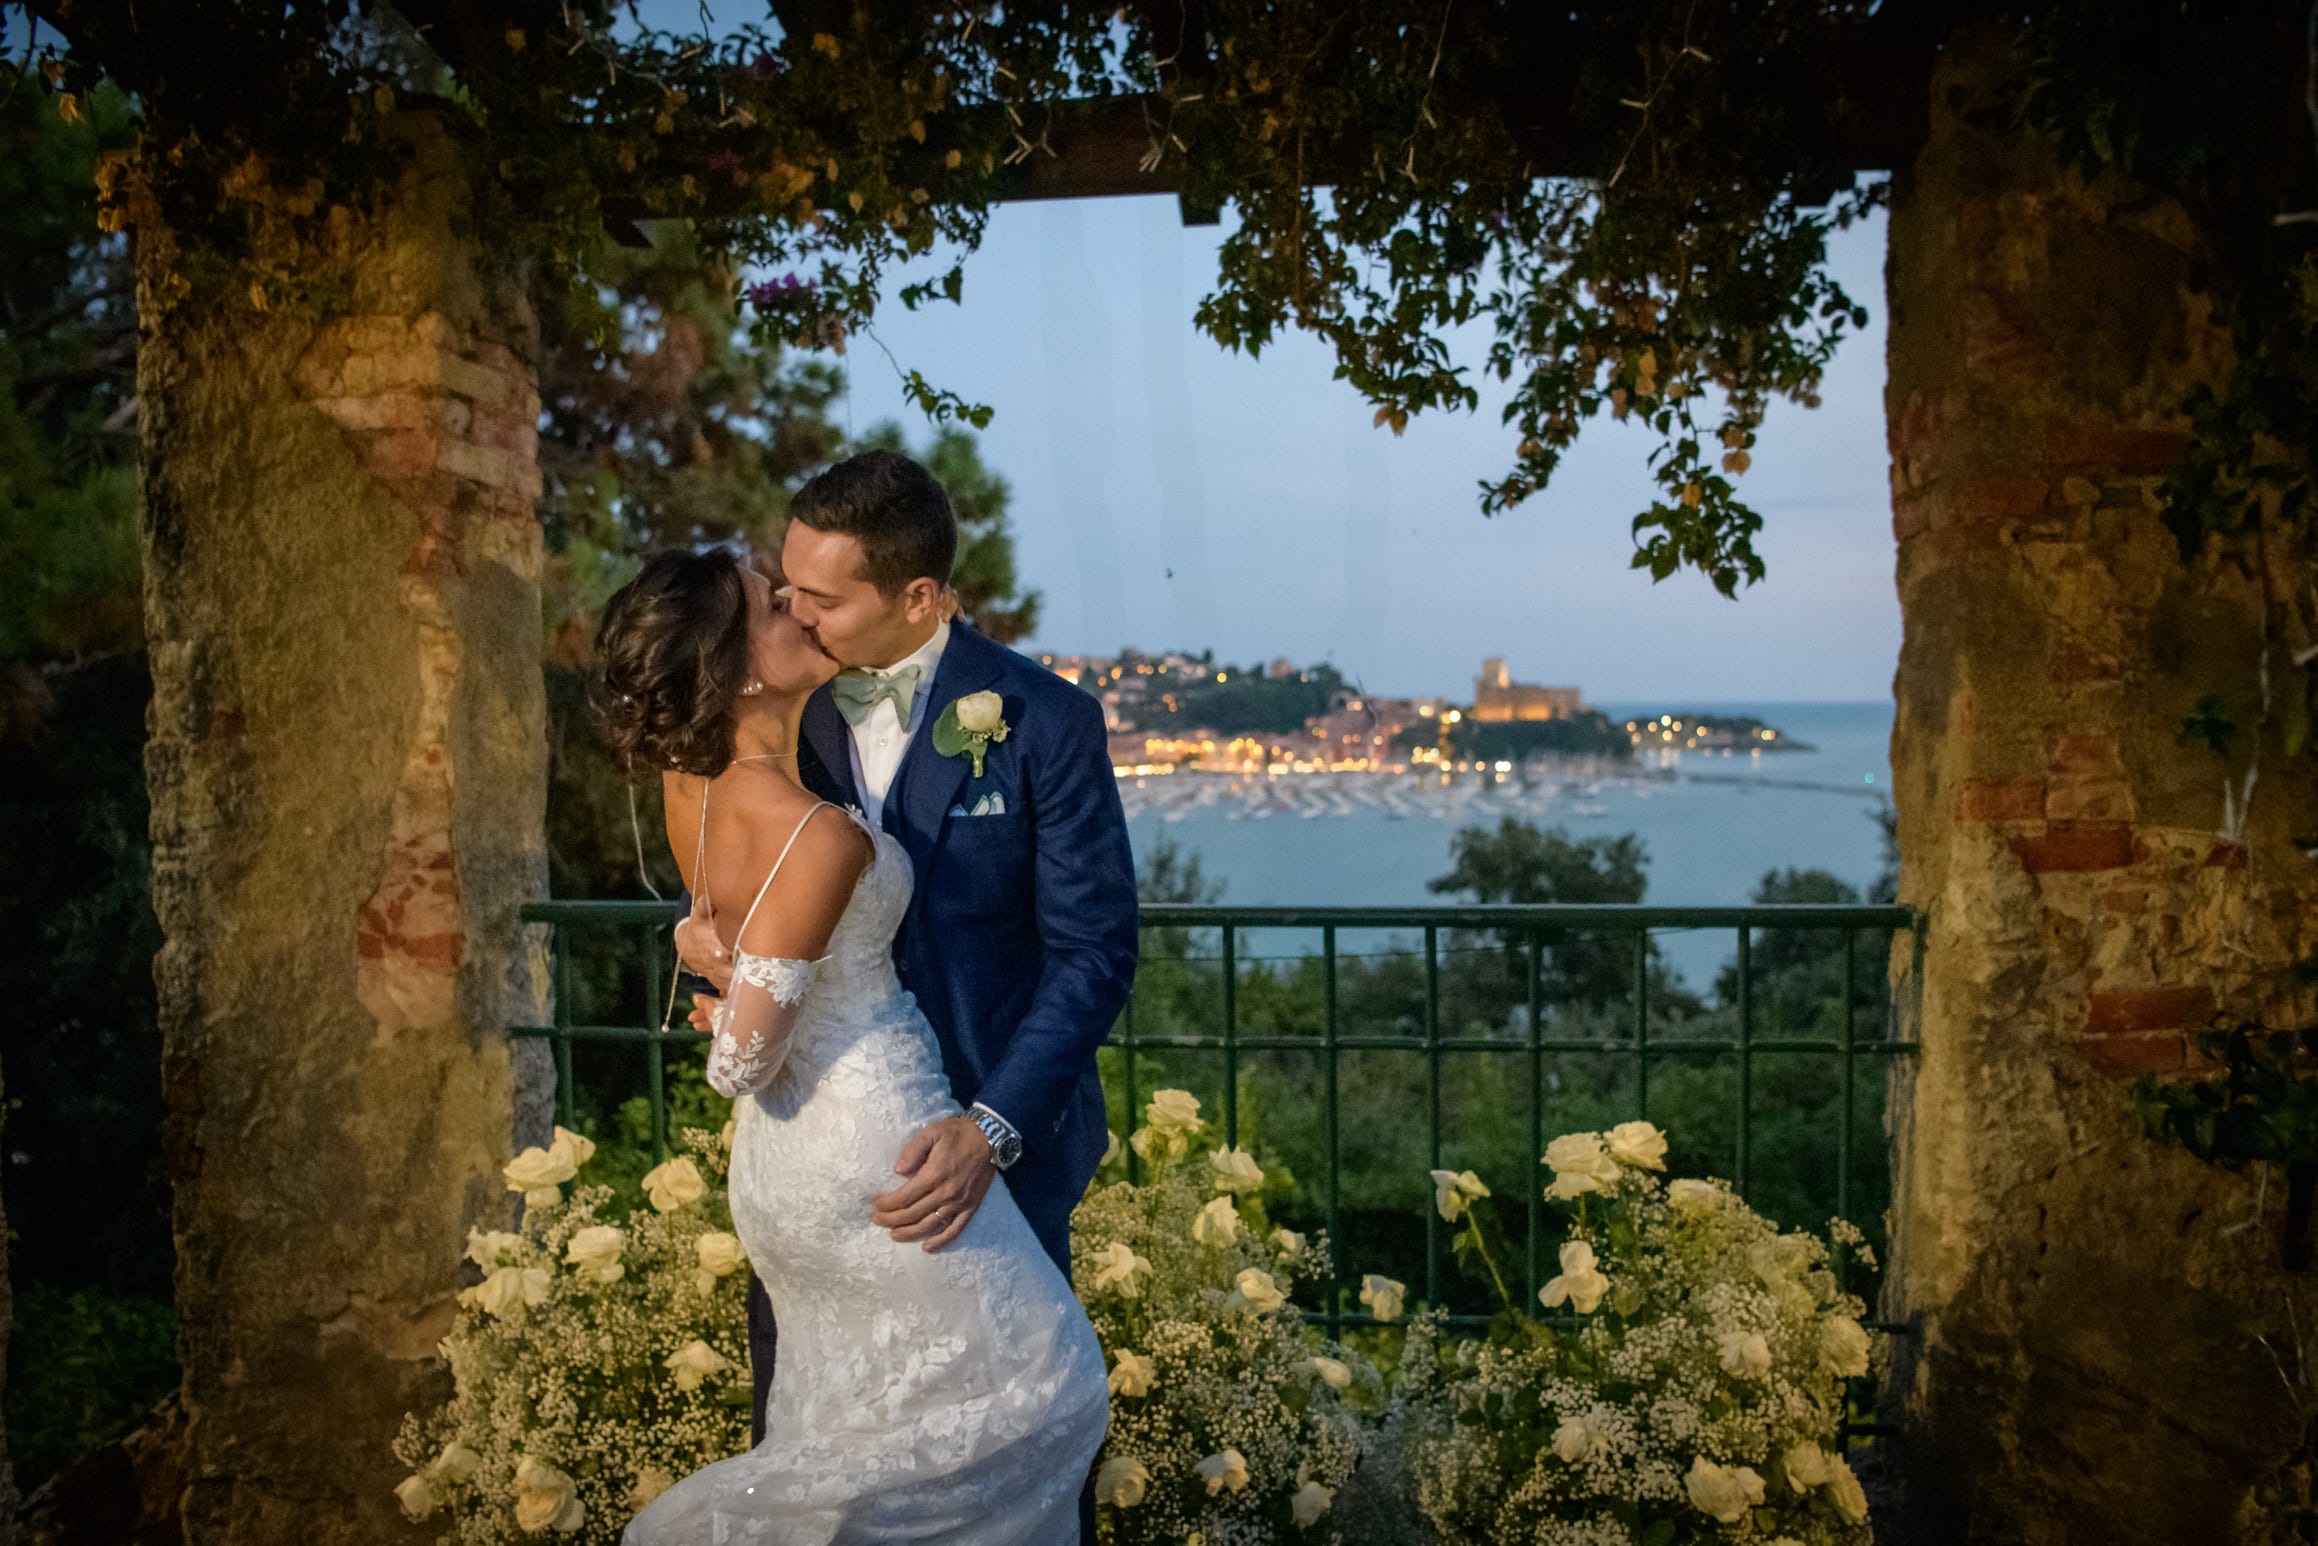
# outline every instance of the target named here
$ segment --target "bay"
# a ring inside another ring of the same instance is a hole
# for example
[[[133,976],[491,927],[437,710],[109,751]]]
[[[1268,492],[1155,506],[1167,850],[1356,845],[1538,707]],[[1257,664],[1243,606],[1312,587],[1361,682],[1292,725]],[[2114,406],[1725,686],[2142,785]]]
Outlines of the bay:
[[[1450,846],[1458,831],[1513,815],[1577,839],[1633,832],[1647,853],[1647,902],[1665,905],[1734,905],[1751,901],[1765,873],[1789,868],[1826,870],[1865,894],[1884,864],[1876,814],[1891,786],[1888,751],[1894,711],[1890,702],[1664,702],[1599,705],[1615,722],[1684,713],[1751,716],[1812,749],[1744,754],[1662,752],[1638,756],[1632,777],[1572,770],[1525,788],[1518,773],[1499,780],[1467,775],[1447,786],[1418,775],[1328,774],[1240,777],[1189,773],[1121,782],[1138,859],[1171,841],[1224,886],[1222,902],[1246,905],[1423,905],[1452,900],[1427,893],[1424,883],[1450,868]],[[1736,950],[1733,932],[1667,930],[1657,936],[1669,964],[1701,991]],[[1272,931],[1265,948],[1314,949],[1317,943]]]

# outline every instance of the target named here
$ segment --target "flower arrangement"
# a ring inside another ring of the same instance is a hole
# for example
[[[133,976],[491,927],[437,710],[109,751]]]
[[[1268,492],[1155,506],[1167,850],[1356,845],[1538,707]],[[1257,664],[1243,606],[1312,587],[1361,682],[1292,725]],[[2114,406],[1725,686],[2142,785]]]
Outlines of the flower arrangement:
[[[1103,1546],[1200,1540],[1207,1546],[1244,1546],[1283,1540],[1337,1542],[1331,1505],[1363,1453],[1359,1411],[1382,1409],[1385,1383],[1373,1365],[1316,1335],[1288,1299],[1295,1284],[1327,1278],[1327,1241],[1270,1225],[1261,1197],[1276,1182],[1247,1152],[1215,1142],[1189,1093],[1170,1089],[1155,1095],[1130,1143],[1151,1170],[1141,1185],[1124,1180],[1116,1136],[1104,1172],[1073,1214],[1074,1282],[1111,1364],[1112,1420],[1095,1478]]]
[[[420,1521],[447,1510],[461,1546],[495,1546],[548,1535],[615,1543],[629,1518],[683,1475],[748,1447],[750,1418],[743,1253],[730,1228],[723,1187],[732,1130],[722,1134],[688,1128],[679,1154],[643,1177],[643,1205],[615,1220],[612,1186],[572,1184],[595,1150],[591,1140],[558,1127],[551,1146],[527,1149],[504,1169],[509,1187],[526,1198],[519,1231],[471,1231],[468,1255],[484,1276],[461,1294],[455,1324],[442,1344],[455,1392],[441,1409],[406,1417],[393,1449],[413,1471],[395,1490],[407,1516]]]
[[[1521,1540],[1572,1546],[1664,1546],[1743,1541],[1775,1546],[1862,1546],[1871,1539],[1863,1490],[1838,1450],[1848,1377],[1866,1374],[1879,1349],[1860,1323],[1863,1303],[1841,1290],[1818,1237],[1779,1230],[1718,1181],[1662,1180],[1666,1137],[1646,1121],[1564,1136],[1547,1148],[1548,1198],[1571,1210],[1557,1275],[1539,1292],[1541,1319],[1505,1295],[1483,1223],[1487,1187],[1472,1173],[1435,1172],[1437,1211],[1458,1228],[1457,1256],[1487,1267],[1505,1307],[1484,1340],[1451,1343],[1437,1313],[1419,1317],[1409,1330],[1394,1403],[1406,1422],[1404,1482],[1444,1546]],[[1838,1220],[1830,1233],[1862,1258],[1868,1248],[1856,1229]]]

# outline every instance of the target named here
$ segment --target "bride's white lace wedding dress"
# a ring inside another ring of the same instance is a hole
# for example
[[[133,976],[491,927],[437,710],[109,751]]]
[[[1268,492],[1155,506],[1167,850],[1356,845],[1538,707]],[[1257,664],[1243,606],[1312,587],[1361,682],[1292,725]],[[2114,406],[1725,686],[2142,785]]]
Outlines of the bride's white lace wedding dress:
[[[872,1198],[900,1183],[892,1167],[907,1137],[930,1121],[957,1113],[930,1025],[897,979],[890,949],[915,884],[904,845],[849,812],[876,850],[818,963],[736,956],[734,979],[710,1052],[711,1082],[738,1096],[729,1187],[734,1228],[770,1294],[780,1340],[763,1444],[684,1478],[629,1523],[623,1546],[904,1542],[944,1546],[1041,1546],[1079,1541],[1078,1495],[1108,1426],[1104,1357],[1087,1317],[998,1177],[960,1238],[938,1252],[895,1240],[871,1222]],[[782,1008],[788,1035],[743,1041],[729,1030],[752,988]]]

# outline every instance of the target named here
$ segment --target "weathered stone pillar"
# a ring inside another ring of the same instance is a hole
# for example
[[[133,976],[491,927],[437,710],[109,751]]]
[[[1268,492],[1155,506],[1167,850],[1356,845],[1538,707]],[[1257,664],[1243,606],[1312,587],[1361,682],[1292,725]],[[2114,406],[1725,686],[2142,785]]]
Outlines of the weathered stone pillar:
[[[2126,1099],[2133,1075],[2184,1067],[2184,1032],[2218,1009],[2279,1025],[2307,1022],[2313,1007],[2288,970],[2318,939],[2318,872],[2293,839],[2318,830],[2318,798],[2268,729],[2250,809],[2232,826],[2221,760],[2175,733],[2202,695],[2229,691],[2250,708],[2261,668],[2265,581],[2255,565],[2183,559],[2160,519],[2154,491],[2189,446],[2183,399],[2230,370],[2233,346],[2216,310],[2214,249],[2179,203],[2110,175],[2087,182],[2030,135],[2002,129],[1998,49],[1967,37],[1940,64],[1927,148],[1898,178],[1889,246],[1889,423],[1903,636],[1893,751],[1905,901],[1930,909],[1918,1071],[1893,1112],[1900,1153],[1889,1308],[1920,1327],[1900,1384],[1919,1539],[1957,1543],[2224,1542],[2245,1495],[2302,1436],[2284,1376],[2296,1366],[2269,1229],[2283,1191],[2232,1178],[2136,1135]],[[2282,540],[2269,545],[2272,634],[2313,594]],[[2293,678],[2278,636],[2270,668],[2282,691]],[[2240,781],[2253,748],[2243,736],[2226,771]]]
[[[435,1346],[450,1324],[467,1227],[504,1217],[514,1077],[506,1026],[542,977],[516,920],[519,903],[544,890],[544,709],[540,675],[534,326],[522,285],[478,244],[456,155],[426,119],[411,115],[409,170],[374,209],[333,216],[328,240],[295,260],[319,311],[279,302],[259,310],[242,282],[186,285],[166,233],[140,232],[140,388],[145,406],[146,614],[155,686],[148,756],[157,910],[166,938],[157,960],[185,1400],[193,1427],[185,1539],[263,1545],[401,1540],[389,1441],[405,1410],[433,1393]]]

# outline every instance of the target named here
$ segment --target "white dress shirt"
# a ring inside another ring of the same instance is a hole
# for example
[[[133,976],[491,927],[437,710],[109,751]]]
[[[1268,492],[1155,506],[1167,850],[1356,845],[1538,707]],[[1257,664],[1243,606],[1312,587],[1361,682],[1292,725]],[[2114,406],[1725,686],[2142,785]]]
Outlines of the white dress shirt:
[[[950,635],[950,623],[944,620],[923,646],[888,668],[871,670],[871,675],[888,676],[905,667],[916,665],[921,671],[906,724],[889,700],[879,700],[860,724],[849,726],[853,751],[853,770],[856,787],[862,798],[864,814],[872,825],[881,825],[884,802],[904,754],[926,720],[936,670]]]
[[[854,779],[868,821],[881,826],[885,799],[903,757],[926,721],[936,670],[950,636],[951,625],[945,620],[922,646],[894,665],[869,672],[884,677],[913,664],[921,669],[906,724],[889,699],[880,699],[859,725],[849,725]],[[971,1109],[987,1113],[1011,1132],[1016,1131],[1003,1115],[978,1101]]]

